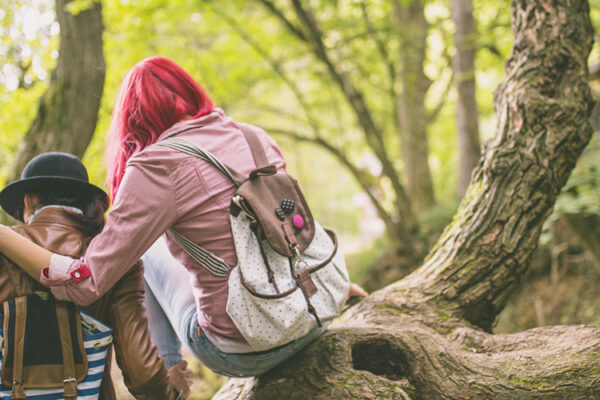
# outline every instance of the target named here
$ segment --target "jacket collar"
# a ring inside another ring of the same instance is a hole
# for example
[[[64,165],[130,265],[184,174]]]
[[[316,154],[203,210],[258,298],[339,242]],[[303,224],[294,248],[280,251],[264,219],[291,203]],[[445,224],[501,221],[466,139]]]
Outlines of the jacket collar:
[[[165,139],[176,134],[189,130],[201,127],[205,125],[208,125],[219,119],[224,117],[225,115],[222,109],[217,107],[211,112],[205,115],[195,119],[183,120],[173,125],[173,126],[162,133],[157,140],[157,142]]]
[[[84,225],[75,218],[71,218],[69,211],[62,208],[53,207],[42,210],[27,224],[15,225],[10,228],[37,244],[53,252],[75,258],[79,258],[84,252],[91,238],[87,237],[82,233]]]
[[[74,207],[66,206],[52,205],[48,205],[50,206],[45,206],[38,209],[31,215],[25,223],[28,224],[35,219],[35,217],[39,214],[44,210],[52,208],[57,208],[65,210],[67,213],[71,213],[79,215],[83,215],[83,212],[79,209]]]
[[[51,206],[49,207],[45,207],[37,211],[29,220],[26,225],[33,226],[43,224],[45,225],[50,224],[55,224],[61,226],[74,228],[78,230],[82,228],[82,223],[71,217],[74,216],[81,215],[79,210],[75,211],[70,209],[71,208],[56,206]]]

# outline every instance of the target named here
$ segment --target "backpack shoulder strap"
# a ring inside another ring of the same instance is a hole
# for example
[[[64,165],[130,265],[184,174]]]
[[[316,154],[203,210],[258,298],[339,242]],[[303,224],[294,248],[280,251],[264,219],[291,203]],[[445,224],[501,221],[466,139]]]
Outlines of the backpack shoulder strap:
[[[15,306],[14,310],[15,318],[13,359],[12,388],[11,399],[18,400],[25,399],[26,397],[24,390],[23,373],[24,341],[26,321],[27,301],[26,296],[23,296],[15,298]],[[6,302],[4,311],[8,313],[8,302]]]
[[[207,150],[197,145],[186,139],[175,137],[169,137],[155,144],[158,145],[168,147],[202,159],[216,167],[221,172],[232,180],[234,184],[238,187],[247,179],[244,175],[222,163],[220,160]]]
[[[180,245],[185,252],[203,267],[214,275],[223,277],[227,276],[231,267],[221,258],[186,238],[172,228],[167,229],[168,235]]]
[[[256,133],[245,124],[240,123],[238,125],[241,129],[249,146],[255,162],[256,168],[257,169],[268,166],[269,164],[266,154],[262,145],[259,138]]]
[[[77,398],[77,380],[74,356],[74,344],[80,342],[71,336],[71,332],[69,320],[69,311],[65,302],[56,302],[55,308],[60,338],[63,361],[63,371],[64,381],[63,379],[64,390],[63,395],[65,400],[73,400]],[[75,317],[76,326],[80,327],[79,313],[76,308]],[[82,357],[85,361],[86,374],[87,376],[87,357]],[[80,329],[78,334],[81,335]]]

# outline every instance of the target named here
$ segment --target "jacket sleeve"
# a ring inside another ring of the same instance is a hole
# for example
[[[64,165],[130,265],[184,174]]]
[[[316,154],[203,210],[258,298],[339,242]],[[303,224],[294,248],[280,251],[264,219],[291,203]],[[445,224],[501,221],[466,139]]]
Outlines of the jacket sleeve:
[[[107,298],[107,323],[113,327],[113,336],[116,360],[123,374],[125,384],[132,395],[139,399],[154,399],[169,400],[177,398],[178,392],[170,383],[168,379],[168,372],[151,338],[147,318],[143,304],[144,293],[142,264],[138,262],[115,286]]]

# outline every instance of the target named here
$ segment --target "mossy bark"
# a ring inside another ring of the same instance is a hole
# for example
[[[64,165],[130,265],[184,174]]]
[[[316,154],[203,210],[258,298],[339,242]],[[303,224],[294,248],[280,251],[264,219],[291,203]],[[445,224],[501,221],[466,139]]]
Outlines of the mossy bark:
[[[600,397],[600,329],[586,326],[560,326],[535,329],[520,333],[505,335],[492,335],[449,321],[431,328],[426,321],[404,315],[403,311],[378,308],[360,315],[366,319],[358,319],[356,314],[351,320],[337,324],[307,350],[288,361],[283,368],[278,368],[259,378],[231,379],[213,399],[225,400],[244,399],[448,399],[592,399]]]
[[[514,0],[511,11],[516,43],[506,66],[507,77],[496,91],[497,135],[486,147],[471,183],[455,217],[421,267],[409,276],[374,293],[348,310],[333,323],[329,332],[300,354],[264,376],[242,380],[232,380],[221,389],[214,399],[525,399],[600,399],[600,328],[589,326],[559,326],[538,328],[519,333],[504,335],[490,333],[493,323],[511,295],[528,266],[538,241],[543,222],[551,212],[556,198],[592,134],[588,121],[593,101],[587,81],[587,57],[591,48],[593,35],[587,2],[582,0]]]

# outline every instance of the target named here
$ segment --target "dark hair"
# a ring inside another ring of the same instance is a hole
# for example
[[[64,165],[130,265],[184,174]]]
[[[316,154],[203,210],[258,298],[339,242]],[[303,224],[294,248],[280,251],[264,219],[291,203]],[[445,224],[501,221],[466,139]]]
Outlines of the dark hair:
[[[81,229],[83,234],[88,237],[92,237],[100,233],[103,228],[105,223],[104,214],[108,207],[107,198],[90,192],[73,193],[73,189],[47,185],[42,185],[27,193],[34,195],[38,198],[40,207],[53,205],[74,207],[79,209],[84,213],[82,215],[71,213],[66,213],[70,218],[81,225]],[[21,204],[18,212],[22,220],[24,204]]]

